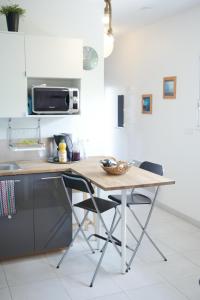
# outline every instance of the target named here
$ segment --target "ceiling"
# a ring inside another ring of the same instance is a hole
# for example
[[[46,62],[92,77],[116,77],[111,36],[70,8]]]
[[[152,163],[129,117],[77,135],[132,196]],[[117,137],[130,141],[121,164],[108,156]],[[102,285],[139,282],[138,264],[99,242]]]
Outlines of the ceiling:
[[[165,18],[191,8],[195,6],[200,5],[200,0],[111,0],[113,12],[113,27],[115,34],[119,33],[119,34],[136,28],[156,22],[163,18]]]

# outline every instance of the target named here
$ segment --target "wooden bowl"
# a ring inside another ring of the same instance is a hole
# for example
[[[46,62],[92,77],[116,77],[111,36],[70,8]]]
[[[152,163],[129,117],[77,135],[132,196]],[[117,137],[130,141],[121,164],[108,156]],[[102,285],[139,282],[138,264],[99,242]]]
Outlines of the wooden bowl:
[[[105,172],[106,171],[108,174],[113,175],[121,175],[126,173],[130,167],[126,161],[118,161],[116,166],[104,167],[106,166],[101,165],[101,166]]]

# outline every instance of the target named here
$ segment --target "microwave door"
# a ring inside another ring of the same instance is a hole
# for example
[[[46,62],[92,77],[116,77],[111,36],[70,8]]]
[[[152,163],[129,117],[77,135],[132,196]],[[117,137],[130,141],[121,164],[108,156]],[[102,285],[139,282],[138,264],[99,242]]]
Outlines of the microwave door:
[[[66,89],[60,90],[62,89],[47,89],[49,88],[41,89],[43,88],[35,90],[34,97],[34,104],[33,108],[35,113],[46,114],[60,114],[68,112],[70,104],[70,98],[69,91]]]

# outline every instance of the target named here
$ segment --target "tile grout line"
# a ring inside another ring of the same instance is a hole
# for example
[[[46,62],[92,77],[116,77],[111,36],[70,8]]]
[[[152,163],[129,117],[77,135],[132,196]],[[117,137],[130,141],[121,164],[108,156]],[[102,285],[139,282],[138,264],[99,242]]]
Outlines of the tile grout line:
[[[150,285],[145,286],[146,287],[148,288],[150,287],[154,287],[158,285],[167,283],[167,284],[173,288],[175,288],[176,291],[186,299],[188,300],[192,300],[189,298],[184,294],[180,291],[174,286],[169,282],[166,280],[164,281],[159,283],[155,283]],[[125,291],[125,293],[128,297],[130,300],[131,300],[133,299],[129,297],[128,292],[129,291],[136,291],[141,289],[144,288],[144,285],[143,287],[141,287],[130,290]]]
[[[187,260],[195,266],[199,268],[200,268],[200,265],[199,264],[194,262],[195,261],[190,260],[190,258],[188,258],[188,256],[183,252],[180,253],[184,258],[185,259]],[[199,249],[195,250],[192,250],[187,252],[199,251]]]
[[[11,288],[8,281],[7,275],[5,269],[3,265],[1,265],[2,267],[6,282],[8,290],[9,290],[9,292],[11,300],[14,300],[12,293]]]
[[[60,278],[49,278],[47,279],[42,279],[39,281],[35,281],[27,282],[22,284],[10,286],[8,282],[7,281],[8,288],[11,298],[11,300],[15,300],[14,299],[12,295],[12,290],[10,289],[15,288],[20,288],[29,286],[42,283],[44,282],[48,282],[50,280],[58,280],[58,281],[62,286],[66,294],[69,298],[71,300],[73,300],[70,296],[60,280],[58,279]]]
[[[8,283],[8,287],[12,289],[13,288],[23,287],[29,285],[39,284],[39,283],[48,281],[57,279],[59,278],[47,278],[45,279],[41,279],[38,281],[39,280],[35,281],[35,280],[33,281],[21,283],[16,285],[17,284],[11,285]]]
[[[71,300],[73,300],[67,290],[63,284],[61,280],[62,278],[63,277],[59,277],[58,272],[57,268],[56,270],[56,264],[55,266],[55,270],[53,267],[53,271],[55,274],[56,278],[62,286],[66,294],[69,298]],[[50,264],[48,263],[48,259],[46,257],[46,262],[49,266]]]
[[[181,295],[183,295],[186,299],[191,300],[188,296],[183,293],[176,285],[166,279],[166,282],[171,286],[177,290]],[[192,275],[188,276],[185,276],[184,279],[188,278],[189,277],[194,276]],[[197,283],[198,285],[198,280]]]
[[[185,279],[192,276],[197,275],[193,273],[193,274],[188,275],[190,276],[186,275],[181,276],[181,275],[176,277],[175,279],[174,277],[174,281],[176,279]],[[161,278],[171,284],[167,277],[164,276],[166,275],[163,275],[160,271],[156,271],[159,275],[159,276],[163,277]]]
[[[107,295],[102,296],[89,299],[90,300],[97,300],[95,299],[101,300],[102,299],[103,300],[105,296],[116,296],[120,294],[124,294],[127,298],[127,300],[130,300],[128,299],[132,300],[133,299],[129,299],[131,298],[127,295],[126,294],[124,291],[119,291],[121,292],[114,293]]]

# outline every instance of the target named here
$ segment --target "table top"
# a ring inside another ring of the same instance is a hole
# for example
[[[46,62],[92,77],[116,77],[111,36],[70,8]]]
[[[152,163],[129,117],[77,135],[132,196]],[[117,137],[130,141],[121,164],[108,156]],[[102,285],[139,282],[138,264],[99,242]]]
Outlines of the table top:
[[[98,187],[106,191],[113,190],[117,190],[137,188],[143,187],[156,186],[175,184],[174,180],[160,176],[155,174],[141,169],[137,167],[133,166],[123,175],[110,175],[105,172],[101,167],[99,162],[102,157],[92,157],[85,160],[81,161],[77,164],[70,166],[70,170],[87,178],[94,184]]]

